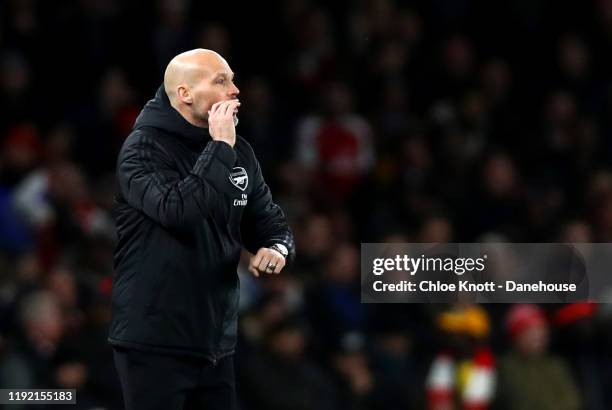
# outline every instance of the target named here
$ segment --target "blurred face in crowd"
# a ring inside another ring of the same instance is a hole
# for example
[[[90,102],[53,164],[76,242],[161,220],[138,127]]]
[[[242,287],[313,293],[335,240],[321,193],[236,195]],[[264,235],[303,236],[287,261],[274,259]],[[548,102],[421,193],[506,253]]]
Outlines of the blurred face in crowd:
[[[196,49],[178,55],[170,62],[165,72],[164,81],[165,90],[173,107],[179,111],[191,124],[201,127],[208,127],[208,112],[215,103],[238,98],[239,90],[234,83],[234,74],[225,59],[218,54],[210,50]],[[234,114],[234,124],[238,123],[237,108]]]
[[[578,38],[573,36],[569,36],[562,39],[559,45],[558,59],[562,70],[567,74],[577,77],[585,75],[589,64],[589,53],[584,43]]]
[[[69,162],[61,162],[50,167],[49,171],[49,193],[55,200],[68,203],[84,198],[87,194],[87,185],[85,181],[85,177],[80,169],[75,165]]]
[[[270,344],[270,348],[278,355],[286,359],[297,359],[301,357],[305,345],[304,336],[301,330],[297,327],[293,328],[288,328],[278,332],[272,336],[269,342]]]
[[[486,164],[484,172],[484,181],[487,192],[496,197],[502,197],[512,193],[516,182],[516,176],[514,164],[510,158],[503,154],[498,154],[491,157]]]
[[[334,368],[348,381],[352,393],[356,395],[361,396],[370,392],[373,387],[373,376],[367,363],[366,355],[361,351],[356,351],[354,352],[342,352],[335,355],[333,359]]]
[[[580,221],[573,221],[566,224],[563,228],[560,236],[562,242],[571,243],[585,243],[592,242],[592,234],[590,226],[584,222]]]
[[[351,93],[347,86],[342,83],[332,83],[325,91],[325,105],[330,116],[341,116],[351,111],[353,102]]]
[[[81,388],[85,383],[87,379],[87,367],[81,362],[76,361],[72,362],[64,363],[57,368],[55,372],[55,379],[60,388]]]
[[[20,55],[18,54],[6,53],[0,62],[0,89],[9,95],[18,96],[26,92],[30,85],[31,81],[30,67],[25,59]]]
[[[419,233],[419,241],[426,243],[443,243],[451,241],[452,237],[452,226],[450,222],[447,218],[440,216],[432,217],[425,221],[422,226]]]
[[[37,154],[39,143],[38,135],[34,124],[30,123],[25,124],[12,127],[6,133],[0,153],[1,157],[0,159],[5,167],[17,171],[24,171],[34,167],[38,158]]]
[[[448,40],[444,51],[445,53],[444,57],[448,72],[454,76],[462,76],[470,71],[473,61],[472,47],[468,40],[462,37],[453,37]]]
[[[515,346],[520,353],[526,356],[536,356],[544,353],[548,345],[548,328],[544,325],[533,325],[521,332],[515,339]]]
[[[314,258],[320,257],[330,250],[333,240],[333,235],[331,227],[331,222],[327,216],[319,214],[312,214],[305,223],[303,228],[298,233],[298,239],[300,248],[303,254],[309,257]]]
[[[52,345],[58,342],[62,336],[63,328],[61,310],[55,297],[49,291],[38,291],[28,296],[21,302],[20,309],[20,314],[23,328],[30,339],[37,344],[41,344],[43,348],[47,345]]]
[[[75,280],[72,272],[65,268],[55,268],[49,275],[47,279],[48,289],[54,294],[61,305],[70,308],[76,307],[78,298]]]
[[[326,269],[326,278],[331,282],[339,284],[348,285],[353,284],[359,273],[359,253],[352,245],[345,244],[338,247],[331,256]]]
[[[576,104],[574,98],[569,94],[565,92],[556,92],[548,97],[547,106],[547,118],[550,123],[554,125],[563,125],[571,123],[576,118]]]
[[[506,62],[499,60],[495,60],[488,63],[483,67],[482,76],[482,83],[485,94],[493,100],[498,100],[503,98],[508,92],[511,84],[511,72]]]

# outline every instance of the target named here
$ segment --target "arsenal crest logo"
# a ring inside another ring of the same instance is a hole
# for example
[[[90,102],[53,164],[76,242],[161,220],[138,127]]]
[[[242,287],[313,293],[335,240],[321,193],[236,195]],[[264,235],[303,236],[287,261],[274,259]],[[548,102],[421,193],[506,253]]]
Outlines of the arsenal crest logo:
[[[229,178],[232,184],[242,191],[245,191],[248,185],[248,175],[246,171],[243,167],[234,167],[232,171],[229,176]]]

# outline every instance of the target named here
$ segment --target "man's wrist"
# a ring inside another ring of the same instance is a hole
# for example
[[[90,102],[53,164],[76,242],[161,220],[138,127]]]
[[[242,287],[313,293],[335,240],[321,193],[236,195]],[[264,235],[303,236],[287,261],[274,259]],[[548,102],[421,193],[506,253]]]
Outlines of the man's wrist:
[[[286,260],[288,258],[289,252],[287,248],[284,244],[278,243],[276,243],[269,247],[271,249],[275,250],[281,254]]]

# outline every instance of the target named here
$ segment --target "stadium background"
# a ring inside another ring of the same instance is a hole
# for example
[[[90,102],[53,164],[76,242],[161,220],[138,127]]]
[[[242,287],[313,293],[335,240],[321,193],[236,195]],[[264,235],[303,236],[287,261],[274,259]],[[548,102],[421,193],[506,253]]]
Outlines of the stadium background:
[[[238,132],[252,143],[277,201],[287,213],[296,236],[299,258],[282,276],[255,280],[241,267],[241,339],[236,363],[242,409],[478,409],[495,408],[608,409],[612,403],[612,309],[606,304],[545,305],[540,310],[527,306],[511,306],[361,305],[359,295],[359,242],[461,242],[490,240],[514,242],[608,242],[612,237],[611,111],[612,107],[612,1],[566,2],[523,0],[504,3],[468,0],[319,2],[304,0],[235,3],[162,0],[151,2],[108,0],[61,1],[5,0],[0,5],[0,385],[6,387],[78,388],[78,408],[121,408],[121,396],[106,338],[115,236],[112,215],[115,156],[141,106],[152,96],[172,55],[199,46],[221,52],[236,73],[242,104]],[[526,368],[516,354],[521,333],[548,328],[550,343],[536,350]]]

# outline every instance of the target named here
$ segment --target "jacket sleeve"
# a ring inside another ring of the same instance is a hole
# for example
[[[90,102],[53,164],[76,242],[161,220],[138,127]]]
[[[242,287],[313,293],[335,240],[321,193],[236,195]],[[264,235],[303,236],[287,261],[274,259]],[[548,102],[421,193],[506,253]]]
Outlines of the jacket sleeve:
[[[174,164],[163,147],[149,135],[142,131],[135,131],[141,135],[136,135],[133,141],[126,142],[119,155],[117,167],[118,180],[121,192],[128,204],[144,213],[159,224],[167,228],[189,229],[197,222],[206,217],[214,206],[228,180],[228,173],[235,163],[236,155],[232,147],[224,142],[211,141],[207,144],[190,173],[185,178],[181,178]]]
[[[250,196],[242,218],[241,225],[242,240],[246,249],[255,254],[260,247],[269,247],[275,244],[282,244],[288,249],[289,253],[287,262],[292,261],[295,257],[295,247],[293,235],[289,227],[284,213],[280,207],[273,202],[271,191],[265,182],[258,162],[253,153],[255,165],[255,174],[254,187]]]

